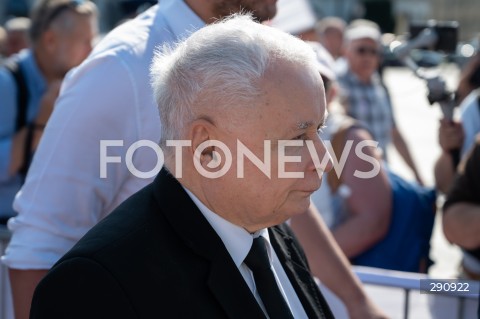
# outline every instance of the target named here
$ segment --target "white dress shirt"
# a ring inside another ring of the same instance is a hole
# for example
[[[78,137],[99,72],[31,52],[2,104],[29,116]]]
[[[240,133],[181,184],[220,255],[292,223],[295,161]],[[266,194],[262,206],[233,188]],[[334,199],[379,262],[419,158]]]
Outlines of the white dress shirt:
[[[36,153],[25,184],[17,195],[14,206],[19,216],[10,220],[8,225],[13,235],[2,261],[9,267],[19,269],[48,269],[90,229],[128,197],[152,181],[153,178],[138,178],[129,171],[125,162],[126,151],[135,141],[148,140],[158,143],[160,136],[160,121],[150,84],[149,69],[155,48],[162,43],[174,43],[205,24],[182,0],[161,0],[159,4],[132,21],[126,22],[108,34],[95,48],[91,55],[77,68],[68,74],[62,86],[61,93]],[[149,172],[155,168],[158,159],[152,148],[142,147],[134,153],[133,162],[138,171]],[[107,178],[101,178],[100,140],[120,140],[123,146],[113,146],[106,149],[106,155],[120,157],[122,163],[109,163],[106,167]]]
[[[463,158],[472,148],[475,143],[475,137],[480,131],[480,108],[479,104],[480,88],[471,92],[462,102],[459,107],[461,116],[461,120],[463,127],[465,135],[464,142],[461,151],[461,157]]]
[[[470,150],[474,147],[475,141],[475,136],[480,133],[480,105],[479,104],[480,88],[471,92],[462,102],[459,107],[461,115],[461,122],[463,126],[465,136],[461,152],[461,159],[465,159],[466,155],[468,155]],[[465,267],[473,272],[480,273],[480,264],[479,260],[466,252],[462,250],[463,254],[463,259],[462,261]]]
[[[267,315],[264,305],[256,288],[253,273],[244,262],[244,260],[248,254],[253,243],[253,239],[261,236],[266,239],[269,258],[275,278],[282,294],[295,318],[308,318],[303,307],[278,258],[273,248],[270,243],[269,234],[266,228],[251,234],[243,228],[233,224],[213,212],[207,207],[190,191],[184,187],[184,189],[219,236],[223,242],[232,259],[252,292],[263,311]]]

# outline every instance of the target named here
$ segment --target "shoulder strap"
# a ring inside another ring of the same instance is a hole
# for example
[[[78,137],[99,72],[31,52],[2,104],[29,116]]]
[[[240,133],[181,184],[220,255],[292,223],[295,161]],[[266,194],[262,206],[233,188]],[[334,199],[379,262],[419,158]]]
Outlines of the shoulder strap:
[[[4,63],[6,68],[11,73],[14,78],[17,88],[17,112],[15,130],[17,132],[26,125],[27,121],[27,110],[29,94],[25,79],[20,67],[17,61],[10,59]]]
[[[27,110],[28,106],[29,94],[25,78],[18,62],[12,59],[10,59],[5,62],[4,66],[12,75],[15,81],[17,88],[17,111],[15,128],[15,132],[17,132],[27,125]],[[29,127],[27,133],[26,141],[24,148],[24,161],[22,166],[19,171],[24,181],[28,171],[29,165],[31,161],[31,150],[33,139],[33,131],[31,127]]]
[[[353,118],[346,117],[341,124],[338,129],[336,133],[331,136],[331,141],[332,149],[336,158],[338,159],[342,156],[343,149],[346,143],[346,138],[348,131],[357,123]],[[332,193],[335,193],[342,182],[342,176],[338,177],[333,169],[327,176],[327,181]]]

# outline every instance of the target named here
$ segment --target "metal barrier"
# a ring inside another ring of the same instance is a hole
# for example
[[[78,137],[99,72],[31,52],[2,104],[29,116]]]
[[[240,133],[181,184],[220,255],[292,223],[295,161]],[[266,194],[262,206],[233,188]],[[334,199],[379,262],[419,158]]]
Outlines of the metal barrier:
[[[421,287],[421,280],[425,280],[424,283],[428,283],[439,280],[449,281],[450,279],[433,279],[429,276],[424,274],[401,272],[367,267],[354,266],[354,271],[357,275],[364,285],[370,285],[400,289],[404,291],[403,308],[403,319],[409,319],[411,299],[411,291],[420,291],[421,294],[428,294],[428,296],[433,303],[447,307],[456,306],[456,319],[464,319],[467,314],[467,305],[476,305],[473,307],[475,314],[478,304],[480,289],[480,282],[471,280],[460,280],[452,279],[458,282],[468,282],[470,294],[455,294],[449,291],[436,291],[433,293],[426,291],[425,287]],[[442,315],[440,308],[436,314],[431,312],[436,308],[431,306],[429,310],[433,319]],[[455,302],[447,305],[444,301],[446,296]],[[470,316],[472,307],[469,307],[468,317]],[[455,318],[448,315],[448,318]],[[425,307],[429,307],[426,303]],[[378,302],[378,300],[373,301]]]

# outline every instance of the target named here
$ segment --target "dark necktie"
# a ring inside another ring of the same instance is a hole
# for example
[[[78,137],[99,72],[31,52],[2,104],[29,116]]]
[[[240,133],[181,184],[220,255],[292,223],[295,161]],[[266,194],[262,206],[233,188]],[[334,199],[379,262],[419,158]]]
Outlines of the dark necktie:
[[[267,313],[271,319],[294,318],[276,282],[269,260],[266,244],[266,240],[261,236],[254,239],[252,246],[244,262],[250,269],[253,273],[256,286]]]

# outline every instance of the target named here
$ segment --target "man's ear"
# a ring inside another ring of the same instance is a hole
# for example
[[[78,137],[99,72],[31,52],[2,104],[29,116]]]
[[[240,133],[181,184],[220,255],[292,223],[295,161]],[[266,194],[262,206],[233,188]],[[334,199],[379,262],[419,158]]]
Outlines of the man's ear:
[[[40,42],[41,41],[42,42],[42,46],[50,53],[55,51],[57,46],[58,36],[57,32],[51,28],[48,28],[41,36]]]
[[[210,141],[215,140],[216,134],[216,127],[210,120],[206,119],[198,119],[193,121],[189,132],[189,136],[192,143],[191,146],[191,154],[193,157],[195,152],[201,144]],[[202,149],[199,160],[202,166],[205,167],[214,159],[215,155],[215,146],[211,146],[205,147],[202,144]]]

